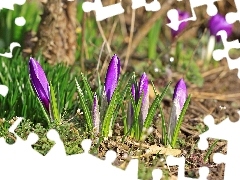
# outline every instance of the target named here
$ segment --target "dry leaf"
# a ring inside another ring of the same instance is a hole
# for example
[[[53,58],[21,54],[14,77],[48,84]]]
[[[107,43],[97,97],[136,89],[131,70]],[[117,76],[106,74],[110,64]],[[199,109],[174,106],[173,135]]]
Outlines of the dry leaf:
[[[144,154],[147,155],[158,154],[171,155],[176,156],[180,154],[181,154],[181,150],[177,149],[166,148],[164,147],[160,147],[156,145],[152,145],[148,148],[147,153]]]

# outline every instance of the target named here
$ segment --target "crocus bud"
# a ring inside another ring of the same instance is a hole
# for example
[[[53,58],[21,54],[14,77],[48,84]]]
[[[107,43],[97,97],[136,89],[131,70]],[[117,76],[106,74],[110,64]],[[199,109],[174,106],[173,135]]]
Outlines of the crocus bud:
[[[233,25],[228,23],[227,22],[224,17],[220,14],[215,14],[217,15],[213,16],[209,19],[208,25],[209,31],[210,29],[210,34],[213,36],[215,36],[217,42],[221,41],[220,40],[220,36],[217,36],[217,33],[222,30],[226,31],[228,38],[232,33],[233,29]]]
[[[177,123],[177,121],[179,117],[185,102],[187,98],[187,88],[185,83],[183,79],[180,79],[177,83],[174,90],[173,99],[173,106],[171,112],[170,118],[169,121],[168,134],[168,138],[171,140],[173,133]]]
[[[186,21],[181,23],[180,22],[178,30],[174,31],[176,30],[171,29],[172,38],[173,38],[179,34],[185,29],[188,24],[188,22]],[[177,10],[179,15],[179,21],[189,18],[190,16],[188,12]]]
[[[50,95],[49,84],[45,74],[41,66],[35,59],[31,58],[30,57],[29,64],[29,69],[30,81],[32,86],[34,90],[37,95],[37,96],[43,105],[44,108],[49,112],[50,99]]]
[[[143,125],[148,113],[149,103],[149,96],[148,79],[146,73],[143,73],[141,77],[137,87],[133,84],[131,90],[132,96],[137,103],[140,98],[142,95],[142,101],[140,115],[140,119],[141,125]],[[133,111],[132,107],[130,108],[129,109],[129,121],[128,119],[129,127],[132,123],[133,115]]]
[[[140,116],[142,124],[143,124],[146,118],[148,113],[149,103],[149,94],[148,79],[146,73],[143,73],[140,79],[139,83],[139,87],[138,98],[140,98],[142,94],[143,95],[142,99],[141,112],[141,116]]]
[[[105,89],[108,103],[109,103],[116,87],[117,86],[120,73],[120,60],[115,53],[111,60],[108,67],[105,80]]]
[[[98,98],[95,92],[93,102],[92,112],[93,126],[95,130],[96,133],[99,133],[100,117],[99,108],[98,102]]]

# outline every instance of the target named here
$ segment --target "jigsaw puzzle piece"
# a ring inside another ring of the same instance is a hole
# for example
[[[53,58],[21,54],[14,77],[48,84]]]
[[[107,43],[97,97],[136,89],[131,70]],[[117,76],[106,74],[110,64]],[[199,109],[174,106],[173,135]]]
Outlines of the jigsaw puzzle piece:
[[[224,179],[233,179],[234,177],[238,177],[240,176],[239,165],[238,160],[235,160],[239,158],[239,155],[236,154],[239,154],[239,149],[235,149],[235,152],[232,152],[230,151],[234,149],[228,147],[228,151],[226,155],[219,153],[215,153],[213,156],[213,160],[216,164],[225,163]],[[235,156],[236,155],[238,156]]]
[[[0,85],[0,96],[1,94],[4,98],[6,96],[9,90],[7,86],[5,85]]]
[[[184,156],[180,157],[175,157],[171,155],[167,157],[166,161],[168,166],[176,166],[177,164],[178,168],[178,180],[196,180],[196,179],[185,177],[185,158]],[[207,180],[207,177],[209,173],[209,168],[205,167],[201,167],[200,169],[199,167],[199,176],[198,180]]]
[[[159,2],[157,1],[159,0],[154,0],[150,3],[147,3],[146,0],[132,0],[132,9],[136,9],[141,7],[145,7],[146,11],[157,11],[161,9],[161,6]]]
[[[207,131],[199,135],[200,139],[198,145],[200,149],[207,149],[208,145],[207,142],[207,138],[222,139],[227,141],[227,153],[228,154],[224,155],[220,153],[215,153],[213,157],[213,161],[218,164],[221,163],[225,163],[225,166],[224,179],[233,179],[233,177],[239,177],[240,173],[238,163],[238,159],[240,159],[239,148],[239,143],[238,143],[240,135],[240,121],[235,122],[231,122],[228,117],[227,119],[216,125],[215,126],[213,116],[209,115],[204,118],[204,122],[209,128]],[[240,111],[238,111],[238,114],[240,114]]]
[[[229,57],[229,53],[230,49],[238,49],[240,48],[240,44],[238,40],[230,41],[232,42],[227,41],[227,32],[222,30],[218,32],[217,35],[220,35],[223,43],[224,49],[220,49],[214,50],[212,54],[214,59],[217,61],[218,61],[224,58],[225,57],[226,59],[230,70],[234,69],[238,69],[238,78],[240,78],[240,58],[234,59],[234,60]]]
[[[31,173],[37,172],[35,171],[41,169],[43,169],[39,166],[42,165],[42,155],[40,154],[36,151],[32,149],[32,145],[37,142],[39,138],[38,137],[35,133],[30,133],[26,141],[23,140],[19,137],[17,135],[14,131],[18,125],[19,125],[22,120],[22,118],[17,118],[13,125],[9,128],[9,132],[13,133],[15,135],[16,139],[15,143],[10,145],[6,143],[5,139],[1,138],[0,139],[0,162],[5,162],[0,164],[1,177],[6,177],[10,180],[19,179],[19,176],[24,178],[24,179],[28,180],[32,179],[32,177]],[[26,163],[30,163],[30,166],[27,166]]]
[[[181,156],[182,157],[175,157],[171,155],[168,155],[166,161],[168,166],[176,166],[177,164],[178,168],[178,179],[181,179],[185,177],[185,157]]]
[[[161,169],[154,169],[152,172],[152,174],[153,180],[160,180],[162,178],[162,174],[163,174]]]
[[[124,13],[124,10],[121,4],[121,2],[111,5],[110,5],[103,7],[101,0],[96,0],[93,2],[85,2],[82,4],[82,8],[84,12],[96,11],[96,19],[97,21],[101,21],[110,17]]]
[[[197,17],[194,9],[200,6],[207,5],[207,13],[209,16],[213,16],[217,14],[218,10],[214,3],[218,1],[219,0],[203,0],[199,1],[193,0],[188,1],[190,2],[191,12],[192,16],[188,18],[180,20],[179,19],[178,11],[176,9],[172,9],[167,12],[167,16],[171,23],[165,24],[174,30],[177,31],[179,26],[182,22],[192,21],[196,21],[197,19]]]
[[[209,16],[213,16],[217,14],[218,10],[216,6],[215,7],[214,3],[220,0],[204,0],[198,1],[194,0],[190,0],[191,8],[193,15],[193,17],[196,21],[196,15],[194,9],[195,8],[200,6],[207,5],[207,7],[206,11]]]
[[[21,5],[22,5],[27,1],[25,0],[1,0],[0,3],[0,10],[4,8],[6,9],[13,10],[14,10],[14,4]]]
[[[58,133],[55,129],[52,129],[48,131],[47,136],[48,139],[55,142],[55,144],[54,145],[46,155],[46,157],[54,158],[57,157],[65,157],[66,155],[65,148],[63,143]]]
[[[236,9],[237,9],[237,12],[231,12],[227,13],[225,17],[227,22],[230,24],[232,24],[236,22],[236,21],[240,21],[240,1],[238,0],[234,0]]]

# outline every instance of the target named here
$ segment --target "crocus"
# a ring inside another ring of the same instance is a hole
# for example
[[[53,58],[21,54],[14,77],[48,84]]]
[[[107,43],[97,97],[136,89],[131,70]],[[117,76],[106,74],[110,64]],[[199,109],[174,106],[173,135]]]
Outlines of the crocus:
[[[183,21],[185,22],[181,22],[179,25],[178,30],[174,31],[176,30],[171,29],[171,33],[172,37],[173,38],[179,34],[185,29],[188,24],[188,21]],[[179,21],[189,18],[190,16],[188,12],[177,10],[179,15]]]
[[[99,133],[100,117],[99,107],[98,102],[98,98],[95,92],[93,102],[92,112],[93,124],[94,129],[95,127],[95,132],[98,133]]]
[[[136,86],[133,84],[131,89],[132,95],[136,103],[142,96],[142,101],[140,115],[140,121],[142,126],[146,118],[148,113],[149,103],[149,94],[148,79],[146,73],[143,73],[138,84],[138,86]],[[131,123],[132,122],[129,122],[129,126]],[[132,111],[132,107],[130,111],[132,112]],[[134,113],[130,113],[132,114]],[[133,118],[132,116],[131,118]]]
[[[171,112],[169,123],[168,132],[168,138],[171,140],[174,130],[183,107],[185,102],[187,98],[187,89],[186,84],[183,79],[180,79],[177,83],[174,90],[173,97],[173,106]]]
[[[35,59],[31,58],[30,57],[29,64],[29,69],[30,81],[33,88],[38,97],[46,111],[49,112],[50,99],[50,95],[49,84],[45,74],[41,66]]]
[[[228,38],[232,33],[233,29],[233,25],[228,23],[227,22],[224,17],[224,16],[220,15],[222,14],[219,14],[219,13],[214,16],[213,16],[209,19],[208,26],[209,30],[211,35],[216,37],[217,42],[221,41],[220,40],[220,36],[217,36],[217,33],[222,30],[226,31]]]
[[[108,103],[109,103],[116,87],[117,86],[120,73],[120,60],[115,53],[112,57],[108,67],[105,79],[105,89]]]

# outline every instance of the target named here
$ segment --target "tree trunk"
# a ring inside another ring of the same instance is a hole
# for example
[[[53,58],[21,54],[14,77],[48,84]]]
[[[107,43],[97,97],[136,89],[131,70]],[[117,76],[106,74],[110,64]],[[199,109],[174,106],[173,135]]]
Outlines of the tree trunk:
[[[34,49],[34,53],[35,57],[39,52],[46,59],[48,63],[53,64],[63,62],[66,64],[71,65],[75,62],[76,40],[76,16],[77,2],[76,0],[72,1],[62,0],[41,0],[43,7],[43,15],[41,15],[41,21],[39,26],[37,35],[38,37],[38,41]]]

